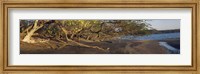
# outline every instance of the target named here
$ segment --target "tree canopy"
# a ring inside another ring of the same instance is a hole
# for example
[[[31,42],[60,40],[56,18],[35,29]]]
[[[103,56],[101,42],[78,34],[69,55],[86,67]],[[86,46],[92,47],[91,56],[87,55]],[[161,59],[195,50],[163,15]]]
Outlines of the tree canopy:
[[[150,25],[143,20],[37,20],[38,21],[37,23],[38,27],[40,25],[39,29],[36,31],[34,32],[37,33],[41,36],[50,38],[65,39],[65,37],[72,39],[82,38],[83,39],[88,40],[99,41],[109,39],[111,39],[118,36],[129,35],[145,35],[150,33]],[[21,20],[20,23],[20,31],[21,33],[25,33],[29,31],[34,28],[34,23],[37,21],[35,20]],[[65,34],[63,30],[61,29],[65,29],[67,32],[67,37]],[[41,24],[42,23],[44,24]]]
[[[89,46],[82,44],[78,43],[77,40],[88,41],[102,41],[114,39],[114,38],[127,35],[144,35],[149,34],[153,31],[149,31],[152,29],[148,23],[147,24],[145,20],[20,20],[20,33],[24,35],[22,39],[22,41],[30,43],[34,43],[34,41],[30,38],[34,35],[36,35],[40,37],[52,39],[61,40],[67,42],[73,42],[80,45],[84,46],[89,47]],[[99,47],[94,47],[97,48]]]

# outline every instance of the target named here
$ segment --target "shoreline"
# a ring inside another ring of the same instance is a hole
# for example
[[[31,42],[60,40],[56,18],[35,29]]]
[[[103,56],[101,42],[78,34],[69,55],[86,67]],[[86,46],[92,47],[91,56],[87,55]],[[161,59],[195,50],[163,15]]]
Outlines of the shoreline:
[[[159,42],[159,45],[165,47],[167,49],[168,49],[169,52],[173,54],[180,53],[179,49],[177,49],[171,46],[166,42]]]
[[[102,47],[103,48],[109,48],[110,51],[108,52],[104,52],[104,51],[93,48],[82,47],[80,46],[74,45],[70,45],[63,47],[65,48],[59,49],[54,49],[51,47],[55,47],[59,44],[52,41],[51,41],[47,43],[41,43],[31,44],[23,42],[20,42],[20,46],[21,48],[20,53],[23,54],[172,54],[164,47],[159,45],[159,42],[161,41],[153,40],[114,40],[110,41],[94,42],[80,42],[89,45]],[[168,40],[162,40],[164,41],[168,41],[169,43],[170,39]],[[172,42],[174,41],[174,39],[170,41]]]

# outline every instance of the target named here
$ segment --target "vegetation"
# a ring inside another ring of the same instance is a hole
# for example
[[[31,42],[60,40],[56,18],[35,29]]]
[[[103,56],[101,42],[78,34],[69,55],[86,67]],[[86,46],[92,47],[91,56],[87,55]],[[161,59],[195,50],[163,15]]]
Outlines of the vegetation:
[[[87,45],[83,43],[81,43],[81,41],[86,42],[95,42],[111,40],[121,36],[128,35],[143,35],[150,34],[152,31],[152,27],[151,29],[150,24],[146,23],[145,20],[21,20],[20,23],[20,29],[21,41],[29,43],[32,43],[43,42],[42,40],[38,41],[33,37],[37,37],[36,36],[46,40],[55,40],[63,44],[62,46],[58,47],[58,49],[70,44],[74,44],[85,47],[94,48],[106,51],[108,51],[108,48],[103,48],[96,46]]]

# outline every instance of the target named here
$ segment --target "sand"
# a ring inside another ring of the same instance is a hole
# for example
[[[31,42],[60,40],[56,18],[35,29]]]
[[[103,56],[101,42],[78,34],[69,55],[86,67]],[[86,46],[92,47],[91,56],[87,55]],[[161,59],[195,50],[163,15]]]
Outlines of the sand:
[[[23,42],[20,42],[20,53],[23,54],[168,54],[170,53],[166,48],[159,45],[159,41],[151,40],[142,40],[138,41],[134,40],[112,40],[112,41],[94,42],[80,42],[86,44],[93,46],[98,46],[106,49],[109,48],[109,51],[107,52],[97,49],[93,48],[82,47],[77,45],[68,45],[60,49],[56,49],[55,47],[62,45],[57,42],[53,41],[49,41],[48,43],[37,43],[31,44]],[[173,40],[171,40],[171,43],[173,43]],[[168,41],[170,42],[170,40],[165,40]]]

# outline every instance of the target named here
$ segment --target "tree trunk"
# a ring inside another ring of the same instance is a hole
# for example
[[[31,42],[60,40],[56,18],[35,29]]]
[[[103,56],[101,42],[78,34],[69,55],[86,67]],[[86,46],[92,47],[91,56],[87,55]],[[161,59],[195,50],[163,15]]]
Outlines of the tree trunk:
[[[87,36],[86,40],[89,40],[90,36]]]
[[[62,31],[63,31],[65,35],[67,40],[69,39],[68,36],[68,32],[65,28],[61,27],[60,27]]]
[[[91,48],[100,49],[98,50],[108,51],[108,49],[104,49],[100,47],[96,46],[92,46],[81,43],[74,41],[70,39],[67,40],[69,41],[76,44],[80,46]]]
[[[107,53],[108,49],[104,49],[97,46],[92,46],[81,43],[75,41],[68,38],[67,36],[68,32],[65,28],[61,27],[60,27],[66,35],[67,42],[68,41],[74,43],[80,46],[92,48],[94,48],[105,51],[106,51]]]
[[[73,39],[73,38],[75,34],[72,34],[70,38]]]
[[[31,32],[27,32],[27,34],[22,41],[29,43],[33,43],[35,42],[31,40],[32,35],[36,32],[34,31],[36,31],[41,28],[43,27],[43,23],[42,25],[41,23],[39,27],[37,23],[38,23],[38,20],[36,20],[33,27],[30,31]]]
[[[27,34],[22,41],[29,43],[33,43],[31,40],[31,36],[33,35],[36,30],[37,29],[32,29],[31,31],[27,33]]]
[[[23,31],[21,32],[24,33],[26,32],[27,34],[28,32],[32,27],[32,25],[31,25]]]

